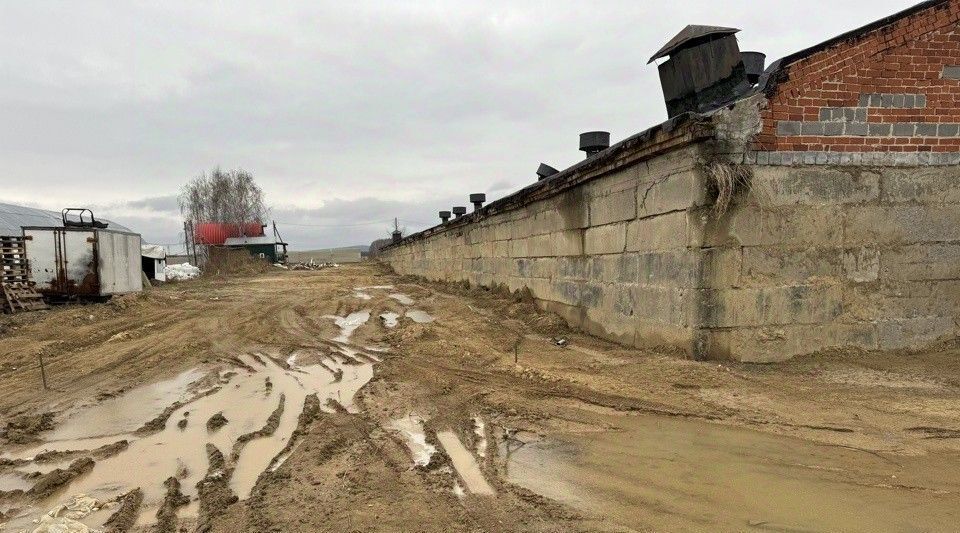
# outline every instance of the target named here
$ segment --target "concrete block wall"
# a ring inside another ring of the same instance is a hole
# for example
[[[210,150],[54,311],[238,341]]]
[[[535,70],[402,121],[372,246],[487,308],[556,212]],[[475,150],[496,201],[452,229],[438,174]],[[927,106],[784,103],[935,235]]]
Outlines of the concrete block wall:
[[[958,334],[960,303],[960,166],[918,166],[750,165],[750,192],[740,195],[726,214],[718,217],[712,206],[705,144],[696,144],[637,164],[626,166],[538,201],[408,241],[385,250],[383,257],[399,273],[492,287],[505,286],[512,291],[528,288],[540,306],[563,317],[574,327],[623,344],[644,347],[672,347],[694,357],[769,362],[833,348],[880,350],[923,347]]]
[[[698,209],[707,203],[700,145],[694,145],[622,167],[548,198],[385,250],[383,257],[398,273],[418,275],[432,280],[459,281],[490,287],[503,284],[511,291],[528,288],[540,306],[565,318],[573,326],[602,337],[633,346],[669,346],[689,353],[699,328],[700,248],[704,233]]]
[[[826,349],[852,347],[883,350],[922,347],[939,339],[957,337],[960,314],[960,207],[960,167],[840,167],[824,166],[754,166],[751,193],[716,223],[707,225],[703,244],[716,252],[705,260],[709,278],[703,299],[702,320],[707,346],[705,351],[713,357],[729,357],[747,361],[775,361]]]

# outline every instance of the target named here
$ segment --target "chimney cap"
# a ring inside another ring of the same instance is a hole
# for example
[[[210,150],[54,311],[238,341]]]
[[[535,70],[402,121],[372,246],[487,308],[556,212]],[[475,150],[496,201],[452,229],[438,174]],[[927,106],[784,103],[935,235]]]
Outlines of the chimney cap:
[[[692,41],[696,41],[709,37],[727,35],[732,35],[740,31],[740,29],[715,26],[693,25],[688,25],[669,41],[649,59],[648,64],[658,59],[669,55]]]
[[[752,51],[743,51],[741,54],[741,58],[743,62],[748,80],[752,84],[757,83],[765,68],[766,53]]]
[[[442,218],[446,216],[446,217],[450,217],[451,215],[451,211],[442,210],[440,211],[439,212],[439,216]]]
[[[544,163],[540,163],[536,173],[539,179],[543,179],[559,172],[558,170]]]
[[[471,203],[484,202],[486,201],[486,197],[485,193],[473,193],[469,195],[469,200]]]
[[[462,206],[454,206],[452,209],[452,213],[456,215],[461,215],[466,214],[466,207]]]
[[[610,144],[610,133],[603,131],[592,131],[588,132],[580,133],[580,150],[588,153],[588,155],[609,148]]]

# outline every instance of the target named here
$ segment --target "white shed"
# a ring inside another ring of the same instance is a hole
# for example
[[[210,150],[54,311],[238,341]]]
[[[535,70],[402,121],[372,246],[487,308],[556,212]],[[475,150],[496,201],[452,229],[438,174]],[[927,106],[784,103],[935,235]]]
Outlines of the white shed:
[[[148,280],[166,281],[164,269],[166,265],[166,251],[162,245],[142,244],[141,247],[142,265],[142,269]]]

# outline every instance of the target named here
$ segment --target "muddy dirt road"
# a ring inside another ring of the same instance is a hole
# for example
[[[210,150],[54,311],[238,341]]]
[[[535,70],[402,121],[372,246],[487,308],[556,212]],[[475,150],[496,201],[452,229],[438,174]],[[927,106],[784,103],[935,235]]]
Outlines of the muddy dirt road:
[[[0,319],[0,530],[22,531],[956,531],[960,496],[960,351],[952,345],[918,354],[833,353],[772,366],[687,361],[673,355],[628,349],[570,332],[521,297],[399,278],[376,265],[356,265],[314,272],[276,272],[245,278],[183,282],[110,302]],[[50,389],[44,391],[38,364],[42,355]]]

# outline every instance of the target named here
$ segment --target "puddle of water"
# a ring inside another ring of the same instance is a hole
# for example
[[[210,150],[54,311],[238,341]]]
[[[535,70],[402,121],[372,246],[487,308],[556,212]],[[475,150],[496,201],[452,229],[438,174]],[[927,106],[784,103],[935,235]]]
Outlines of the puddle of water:
[[[389,297],[395,300],[404,305],[413,305],[414,303],[413,299],[407,295],[400,293],[389,294]]]
[[[437,437],[467,488],[472,494],[481,495],[495,495],[494,489],[487,481],[483,475],[475,459],[453,431],[445,430],[437,433]]]
[[[434,321],[434,317],[433,317],[424,311],[415,309],[405,311],[405,316],[411,319],[417,323],[428,323]]]
[[[610,418],[621,431],[562,436],[553,440],[525,443],[508,442],[501,449],[507,460],[507,479],[542,495],[601,516],[628,527],[643,530],[742,530],[752,526],[784,531],[931,531],[955,529],[955,511],[960,502],[960,469],[956,468],[957,457],[896,457],[896,463],[863,452],[696,421],[636,416]]]
[[[396,313],[392,312],[386,312],[379,315],[382,320],[384,324],[387,328],[393,328],[397,326],[400,315]]]
[[[364,346],[364,350],[365,350],[377,353],[384,353],[389,352],[389,347],[385,345],[370,345],[368,346]]]
[[[5,453],[1,456],[6,459],[19,459],[32,460],[33,457],[43,452],[56,451],[87,450],[92,450],[107,445],[115,443],[120,440],[129,439],[130,434],[121,434],[102,437],[80,438],[42,443],[33,448],[28,449],[15,453]],[[39,463],[36,470],[42,470],[48,463]],[[22,468],[33,468],[35,464],[31,464]]]
[[[208,442],[215,445],[226,455],[230,454],[233,444],[240,435],[261,429],[284,395],[286,405],[274,435],[249,441],[243,449],[230,482],[232,490],[241,498],[247,498],[257,478],[286,445],[295,428],[307,394],[317,393],[322,407],[330,397],[347,406],[352,406],[354,394],[373,376],[372,364],[365,362],[350,365],[335,363],[334,371],[343,373],[338,381],[326,365],[298,366],[295,371],[287,370],[264,356],[261,362],[249,356],[240,356],[254,371],[239,370],[236,376],[218,391],[189,403],[174,411],[163,430],[147,437],[124,435],[130,442],[129,448],[117,455],[98,461],[93,470],[71,483],[68,489],[71,494],[85,494],[104,501],[138,486],[144,490],[144,501],[138,524],[153,524],[156,510],[166,493],[162,481],[173,475],[179,476],[184,494],[196,498],[195,485],[206,473],[208,467],[205,446]],[[89,419],[90,433],[115,432],[130,425],[127,417],[107,416],[117,427],[92,418],[101,415],[102,409],[96,406],[75,415],[79,421]],[[91,449],[96,439],[77,439],[52,443],[62,449]],[[221,411],[229,423],[212,433],[207,430],[206,421]],[[180,516],[195,516],[196,507],[182,509]],[[50,447],[49,443],[24,453],[30,456]],[[178,428],[177,421],[188,420],[186,427]],[[44,502],[40,507],[49,508],[55,501]],[[132,398],[140,400],[144,397],[136,393]],[[270,380],[272,387],[265,387],[266,378]],[[117,398],[119,407],[125,397]],[[119,439],[111,436],[108,443]]]
[[[486,456],[487,440],[485,430],[485,424],[482,418],[478,415],[473,417],[474,425],[474,431],[477,438],[476,447],[476,452],[479,457],[483,458]]]
[[[33,481],[31,481],[22,476],[15,474],[0,474],[0,491],[24,490],[25,491],[33,487]]]
[[[68,468],[71,462],[70,459],[66,461],[55,461],[39,463],[31,463],[17,468],[17,471],[27,474],[37,472],[44,474],[59,468],[64,469]]]
[[[436,447],[426,442],[426,436],[423,427],[423,420],[418,416],[412,414],[408,417],[391,421],[389,427],[398,432],[404,437],[406,444],[412,455],[416,466],[427,466],[430,462],[434,453],[436,453]]]
[[[364,324],[369,320],[371,314],[369,310],[364,310],[355,312],[343,317],[328,315],[327,318],[332,318],[340,329],[340,334],[332,340],[341,343],[348,343],[350,337],[355,330]]]
[[[116,397],[107,399],[74,414],[50,432],[42,436],[47,441],[58,441],[120,434],[134,431],[147,421],[153,419],[171,404],[186,397],[190,385],[202,377],[204,373],[196,369],[190,369],[171,379],[135,388]],[[120,439],[113,439],[109,442],[114,442]]]

